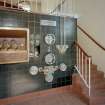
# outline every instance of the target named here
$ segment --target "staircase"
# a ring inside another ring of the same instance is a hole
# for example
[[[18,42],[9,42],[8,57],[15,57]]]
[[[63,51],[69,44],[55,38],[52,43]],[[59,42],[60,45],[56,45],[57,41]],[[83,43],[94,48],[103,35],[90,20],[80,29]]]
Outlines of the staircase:
[[[77,54],[77,62],[75,68],[77,72],[78,73],[74,73],[72,79],[73,80],[72,84],[73,88],[73,92],[78,96],[88,105],[105,105],[105,81],[104,72],[103,72],[99,70],[98,69],[97,65],[94,65],[92,62],[92,57],[87,54],[84,50],[79,44],[78,42],[75,42],[75,44],[77,51],[76,50]],[[99,47],[103,50],[105,51],[105,48],[102,46],[96,41],[91,37],[93,35],[90,35],[79,26],[77,27],[92,41]]]
[[[73,76],[73,84],[74,92],[84,101],[89,105],[105,105],[105,82],[104,73],[100,71],[97,70],[97,66],[92,64],[91,67],[92,67],[91,72],[91,88],[90,97],[88,93],[89,93],[89,90],[85,85],[83,81],[80,77],[79,74],[75,73]]]

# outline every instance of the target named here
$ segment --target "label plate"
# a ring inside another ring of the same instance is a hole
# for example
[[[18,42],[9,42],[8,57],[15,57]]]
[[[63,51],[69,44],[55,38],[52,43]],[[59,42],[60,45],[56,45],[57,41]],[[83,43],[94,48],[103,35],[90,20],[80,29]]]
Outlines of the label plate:
[[[40,25],[45,26],[56,26],[56,21],[46,20],[40,20]]]

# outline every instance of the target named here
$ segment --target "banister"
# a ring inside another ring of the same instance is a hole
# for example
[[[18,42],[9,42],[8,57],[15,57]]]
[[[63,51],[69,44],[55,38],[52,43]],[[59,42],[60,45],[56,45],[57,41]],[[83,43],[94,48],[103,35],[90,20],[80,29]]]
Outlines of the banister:
[[[91,68],[92,60],[91,56],[88,55],[79,44],[78,42],[75,42],[75,46],[77,47],[76,57],[77,59],[76,60],[76,64],[75,68],[79,74],[84,83],[88,89],[88,95],[91,96]],[[84,58],[85,56],[85,60]]]
[[[88,55],[79,44],[79,43],[75,41],[75,45],[77,45],[86,56],[91,58],[92,57]]]
[[[78,25],[77,26],[78,28],[91,40],[99,47],[104,51],[105,51],[105,47],[104,47],[95,40],[92,36],[93,35],[88,34],[85,30]]]

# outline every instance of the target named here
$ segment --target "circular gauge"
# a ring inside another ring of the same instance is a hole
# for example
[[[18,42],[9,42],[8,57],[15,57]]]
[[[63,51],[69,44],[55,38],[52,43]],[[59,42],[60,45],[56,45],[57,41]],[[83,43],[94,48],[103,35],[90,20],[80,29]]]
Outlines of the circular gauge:
[[[51,45],[53,45],[55,42],[55,35],[53,34],[48,34],[45,36],[45,40],[46,44]]]
[[[38,67],[36,66],[32,66],[29,71],[31,75],[37,75],[39,70],[38,71]]]
[[[60,70],[62,71],[66,71],[67,69],[67,65],[63,63],[61,63],[60,66]]]
[[[52,82],[54,78],[52,74],[49,74],[45,76],[46,83],[47,82]]]
[[[11,40],[10,42],[11,44],[11,48],[15,50],[18,48],[17,42],[15,40]]]
[[[8,40],[3,40],[3,47],[6,51],[7,50],[10,48],[10,44]]]
[[[55,63],[56,59],[55,60],[55,55],[51,53],[50,53],[45,56],[45,60],[46,64],[49,64],[50,65]]]

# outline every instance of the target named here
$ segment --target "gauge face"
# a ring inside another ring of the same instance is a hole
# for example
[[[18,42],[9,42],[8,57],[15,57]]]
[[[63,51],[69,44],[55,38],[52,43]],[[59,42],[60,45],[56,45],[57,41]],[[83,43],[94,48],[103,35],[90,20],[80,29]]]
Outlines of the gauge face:
[[[52,82],[54,78],[53,75],[49,74],[45,76],[46,83],[47,82]]]
[[[46,64],[50,64],[48,65],[54,64],[56,60],[55,59],[55,55],[51,53],[50,53],[45,56],[45,60]]]
[[[37,75],[38,71],[39,71],[37,66],[32,66],[29,71],[31,75]]]
[[[55,44],[55,35],[53,34],[48,34],[45,36],[45,40],[46,44],[51,45]]]
[[[61,63],[60,66],[60,70],[62,71],[66,71],[67,69],[67,65],[63,63]]]

